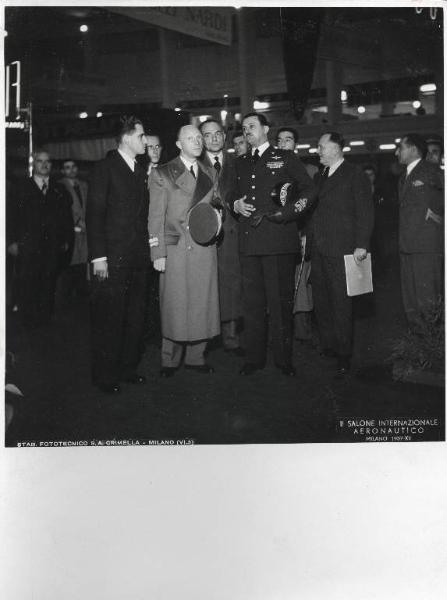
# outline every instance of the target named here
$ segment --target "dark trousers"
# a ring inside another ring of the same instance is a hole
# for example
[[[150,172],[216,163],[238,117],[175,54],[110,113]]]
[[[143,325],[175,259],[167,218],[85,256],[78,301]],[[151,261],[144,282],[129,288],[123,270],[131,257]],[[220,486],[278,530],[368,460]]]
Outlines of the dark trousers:
[[[442,254],[428,253],[414,253],[412,254],[400,253],[401,281],[402,296],[405,313],[409,324],[417,326],[422,324],[423,318],[428,316],[429,312],[433,308],[443,292],[443,258]]]
[[[244,346],[246,354],[246,361],[250,363],[264,364],[266,359],[267,335],[267,327],[266,314],[268,307],[274,361],[276,365],[281,366],[289,365],[292,359],[293,339],[293,309],[294,277],[296,256],[291,254],[267,256],[241,256],[242,284],[243,290]]]
[[[19,313],[24,323],[28,325],[40,325],[48,323],[54,308],[54,301],[55,285],[58,268],[58,254],[53,246],[44,244],[32,254],[25,253],[19,256],[17,261],[18,283],[18,299]]]
[[[332,257],[321,255],[316,249],[311,256],[312,274],[311,273],[314,304],[314,310],[322,349],[331,348],[341,356],[346,357],[351,355],[352,349],[353,318],[352,313],[352,300],[347,294],[345,269],[343,257]]]
[[[106,384],[112,384],[134,373],[142,356],[145,312],[147,274],[145,268],[122,267],[118,268],[111,266],[109,270],[109,277],[101,282],[96,277],[92,277],[91,310],[92,377],[93,383]]]

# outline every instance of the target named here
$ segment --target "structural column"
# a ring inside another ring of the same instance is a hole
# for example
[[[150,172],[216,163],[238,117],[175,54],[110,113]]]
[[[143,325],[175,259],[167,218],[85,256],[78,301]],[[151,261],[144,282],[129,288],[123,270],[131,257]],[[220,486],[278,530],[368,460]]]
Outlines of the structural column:
[[[326,61],[326,81],[327,95],[328,117],[328,125],[336,125],[341,120],[342,108],[341,94],[343,82],[343,70],[342,65],[339,61],[331,60]]]
[[[254,9],[246,8],[242,8],[237,12],[238,34],[238,53],[239,75],[240,106],[242,115],[253,110],[253,102],[255,98],[256,64],[254,58],[256,50],[256,41],[255,28]]]
[[[174,108],[176,100],[171,84],[170,61],[170,56],[172,56],[175,51],[174,45],[172,42],[172,35],[170,31],[162,28],[158,28],[159,36],[160,57],[161,75],[161,80],[162,108]]]

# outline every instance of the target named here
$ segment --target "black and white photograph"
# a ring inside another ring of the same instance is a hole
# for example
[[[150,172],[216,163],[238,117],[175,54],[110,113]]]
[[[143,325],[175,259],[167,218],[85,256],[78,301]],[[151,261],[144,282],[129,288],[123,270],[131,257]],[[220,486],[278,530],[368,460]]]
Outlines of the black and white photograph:
[[[4,226],[2,363],[5,385],[2,455],[7,457],[1,480],[11,485],[4,514],[17,497],[42,542],[43,554],[31,568],[34,578],[19,580],[7,600],[193,598],[201,600],[441,599],[445,551],[437,526],[445,489],[436,494],[442,471],[440,457],[445,445],[444,208],[444,8],[441,2],[232,2],[42,2],[2,2],[4,106],[3,215]],[[131,574],[125,548],[132,545],[130,531],[141,530],[151,537],[150,549],[137,558],[139,577],[106,581],[106,558],[97,573],[82,558],[83,540],[74,523],[93,518],[85,499],[92,480],[96,491],[89,501],[102,516],[93,546],[103,553],[116,525],[124,545],[110,562]],[[73,488],[82,501],[71,527],[60,521],[70,517],[50,501],[47,481],[29,513],[25,501],[41,484],[37,473],[56,473],[58,501]],[[403,552],[416,545],[415,554],[400,558],[409,572],[391,571],[396,547],[381,548],[381,530],[397,523]],[[429,530],[403,528],[399,519],[399,489]],[[138,485],[152,498],[148,504],[172,520],[167,535],[153,513],[147,526]],[[51,579],[48,556],[57,556],[63,530],[75,543],[54,566],[58,573]],[[288,528],[292,497],[302,507],[289,523],[305,539],[302,548]],[[158,561],[161,576],[145,574],[144,560]],[[349,531],[349,551],[340,537],[351,519],[360,526]],[[166,564],[179,535],[173,561],[186,554],[185,564]],[[245,532],[234,547],[224,524],[230,518],[229,533]],[[10,556],[8,582],[20,572]],[[271,537],[264,547],[259,527],[262,523]],[[390,488],[391,513],[381,513]],[[71,469],[79,459],[77,476],[63,466],[68,456]],[[21,460],[27,463],[26,479],[19,479]],[[212,542],[208,523],[213,522],[218,538]],[[228,580],[218,562],[232,566]],[[196,552],[188,556],[186,537]],[[359,508],[347,496],[361,497]],[[13,546],[24,551],[23,537]],[[371,574],[364,562],[371,553]],[[318,526],[322,514],[328,529]]]

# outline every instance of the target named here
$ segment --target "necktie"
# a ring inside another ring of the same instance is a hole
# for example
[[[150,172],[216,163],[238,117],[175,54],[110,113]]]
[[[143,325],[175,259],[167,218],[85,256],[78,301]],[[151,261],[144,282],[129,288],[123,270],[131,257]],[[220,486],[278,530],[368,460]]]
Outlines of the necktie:
[[[256,163],[259,159],[259,149],[257,148],[256,147],[255,151],[252,156],[252,161]]]
[[[214,167],[217,173],[219,174],[221,170],[221,163],[219,162],[219,158],[220,157],[216,156],[215,157]]]
[[[44,181],[42,185],[41,190],[44,196],[45,195],[46,195],[48,188],[48,184]]]
[[[81,193],[80,188],[78,183],[76,183],[73,187],[74,190],[77,196],[81,207],[83,206],[83,202]]]
[[[196,178],[196,175],[195,174],[193,165],[191,165],[190,170],[190,171],[194,178]]]
[[[329,171],[329,167],[325,167],[322,174],[321,178],[324,180],[328,178]]]

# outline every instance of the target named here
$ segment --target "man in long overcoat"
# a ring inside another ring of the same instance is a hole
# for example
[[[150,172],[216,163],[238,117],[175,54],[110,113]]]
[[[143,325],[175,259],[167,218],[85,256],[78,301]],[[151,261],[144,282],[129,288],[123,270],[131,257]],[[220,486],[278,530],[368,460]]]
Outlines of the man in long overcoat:
[[[241,299],[242,291],[241,272],[239,256],[238,222],[231,212],[236,184],[236,172],[233,158],[224,151],[225,135],[221,123],[214,119],[210,119],[201,123],[200,128],[203,137],[205,148],[203,156],[203,162],[212,180],[217,183],[219,196],[227,209],[217,247],[218,257],[218,273],[222,344],[226,352],[232,352],[237,355],[242,355],[237,327],[242,316],[242,308]]]
[[[204,373],[213,373],[213,368],[205,362],[204,354],[208,340],[220,333],[216,244],[203,246],[194,242],[188,230],[188,213],[197,202],[209,202],[213,201],[214,187],[202,164],[197,160],[203,149],[202,135],[196,127],[188,125],[180,129],[176,143],[181,152],[178,157],[152,171],[150,178],[149,232],[152,258],[155,269],[160,272],[160,300],[162,335],[161,372],[162,377],[171,377],[180,365],[185,348],[185,367]]]

